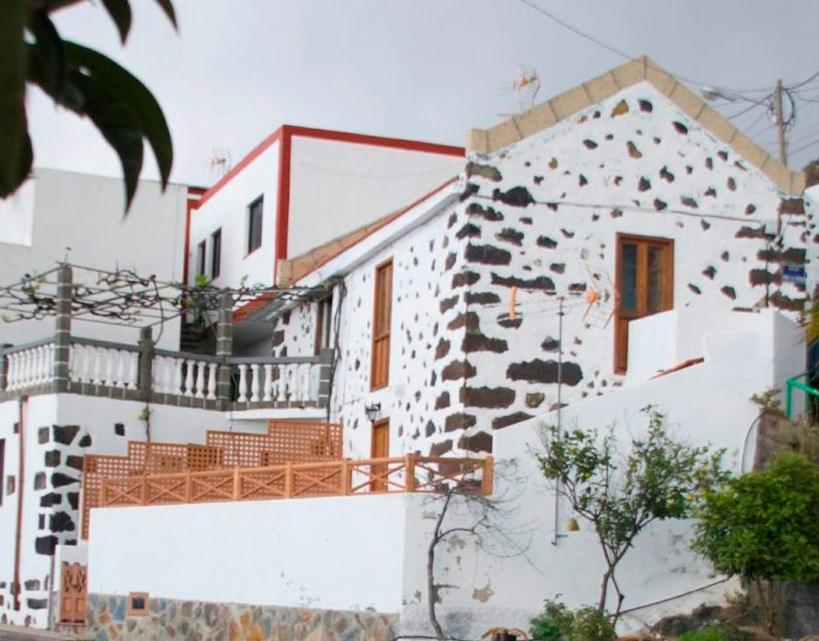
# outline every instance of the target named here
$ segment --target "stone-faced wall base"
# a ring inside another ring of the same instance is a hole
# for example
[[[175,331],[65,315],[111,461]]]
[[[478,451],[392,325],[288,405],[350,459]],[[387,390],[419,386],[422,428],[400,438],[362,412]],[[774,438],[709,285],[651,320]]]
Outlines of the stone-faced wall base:
[[[98,641],[154,641],[168,639],[176,641],[265,641],[271,639],[278,641],[388,641],[394,637],[398,619],[397,614],[324,610],[166,599],[150,597],[149,612],[146,616],[129,616],[127,612],[127,597],[98,594],[88,594],[88,622],[85,636]]]

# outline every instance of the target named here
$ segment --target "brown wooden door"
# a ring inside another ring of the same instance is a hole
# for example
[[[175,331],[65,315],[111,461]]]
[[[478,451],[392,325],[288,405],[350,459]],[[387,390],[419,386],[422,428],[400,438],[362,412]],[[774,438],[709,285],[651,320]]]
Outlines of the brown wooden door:
[[[382,419],[373,423],[372,428],[371,451],[371,458],[376,459],[389,458],[389,419]],[[386,464],[371,464],[371,474],[372,480],[370,486],[370,490],[374,492],[382,492],[388,489],[387,479],[385,477],[388,467]]]
[[[618,235],[617,246],[617,269],[616,280],[618,294],[615,313],[615,373],[625,373],[627,367],[628,347],[628,324],[632,320],[669,310],[673,307],[673,240],[666,239],[636,236]]]
[[[61,571],[60,610],[60,622],[74,625],[86,623],[87,593],[87,566],[77,563],[70,564],[63,561]]]

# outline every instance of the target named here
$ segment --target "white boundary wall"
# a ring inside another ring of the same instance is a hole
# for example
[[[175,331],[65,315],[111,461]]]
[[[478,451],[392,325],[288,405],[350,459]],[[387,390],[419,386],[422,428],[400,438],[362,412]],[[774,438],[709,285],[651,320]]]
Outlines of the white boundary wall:
[[[135,590],[166,598],[344,610],[364,610],[370,608],[380,612],[400,612],[402,600],[401,584],[407,496],[388,495],[376,497],[332,497],[312,499],[98,509],[92,515],[89,557],[89,593],[124,594]]]
[[[330,609],[365,609],[402,613],[402,633],[428,634],[426,604],[426,552],[439,503],[423,494],[328,498],[95,510],[90,545],[90,592],[120,594],[145,590],[158,597]],[[555,499],[531,455],[540,446],[539,429],[556,418],[546,415],[495,432],[495,455],[498,463],[497,492],[513,510],[503,524],[505,538],[489,537],[488,549],[480,549],[467,537],[455,537],[441,548],[436,580],[456,587],[442,590],[441,617],[450,635],[472,639],[493,625],[528,626],[529,619],[541,610],[543,600],[558,594],[571,606],[596,602],[603,565],[595,538],[582,520],[580,532],[568,533],[564,527],[572,515],[565,504],[558,509],[558,545],[553,545]],[[725,464],[737,472],[753,454],[753,424],[759,410],[747,399],[778,382],[779,372],[789,372],[802,355],[796,324],[776,312],[753,314],[737,331],[706,335],[702,341],[704,363],[563,409],[564,427],[613,427],[622,439],[645,432],[646,420],[639,410],[652,403],[667,413],[667,427],[693,443],[726,448]],[[629,610],[704,587],[717,579],[706,562],[689,551],[691,524],[682,520],[654,525],[640,537],[617,573]],[[692,603],[689,599],[643,609],[623,621],[626,629]],[[697,602],[718,598],[734,584],[722,584],[707,594],[690,597]],[[471,524],[463,509],[454,511],[448,525]]]

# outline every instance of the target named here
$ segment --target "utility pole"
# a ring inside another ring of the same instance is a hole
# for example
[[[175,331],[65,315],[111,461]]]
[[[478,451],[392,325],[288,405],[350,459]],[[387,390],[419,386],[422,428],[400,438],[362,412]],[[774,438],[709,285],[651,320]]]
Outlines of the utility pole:
[[[783,118],[783,109],[782,100],[783,88],[781,78],[777,82],[774,94],[774,104],[776,125],[778,130],[779,152],[780,160],[787,168],[787,156],[785,134],[785,130]]]

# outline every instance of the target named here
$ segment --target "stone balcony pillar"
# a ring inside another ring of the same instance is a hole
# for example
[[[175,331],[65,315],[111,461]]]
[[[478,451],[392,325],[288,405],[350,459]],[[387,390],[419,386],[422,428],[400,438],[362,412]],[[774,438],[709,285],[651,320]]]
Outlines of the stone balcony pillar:
[[[68,392],[70,379],[70,348],[72,305],[73,292],[72,287],[72,269],[67,265],[62,265],[57,272],[57,288],[55,304],[56,313],[52,373],[52,388],[55,393]]]

